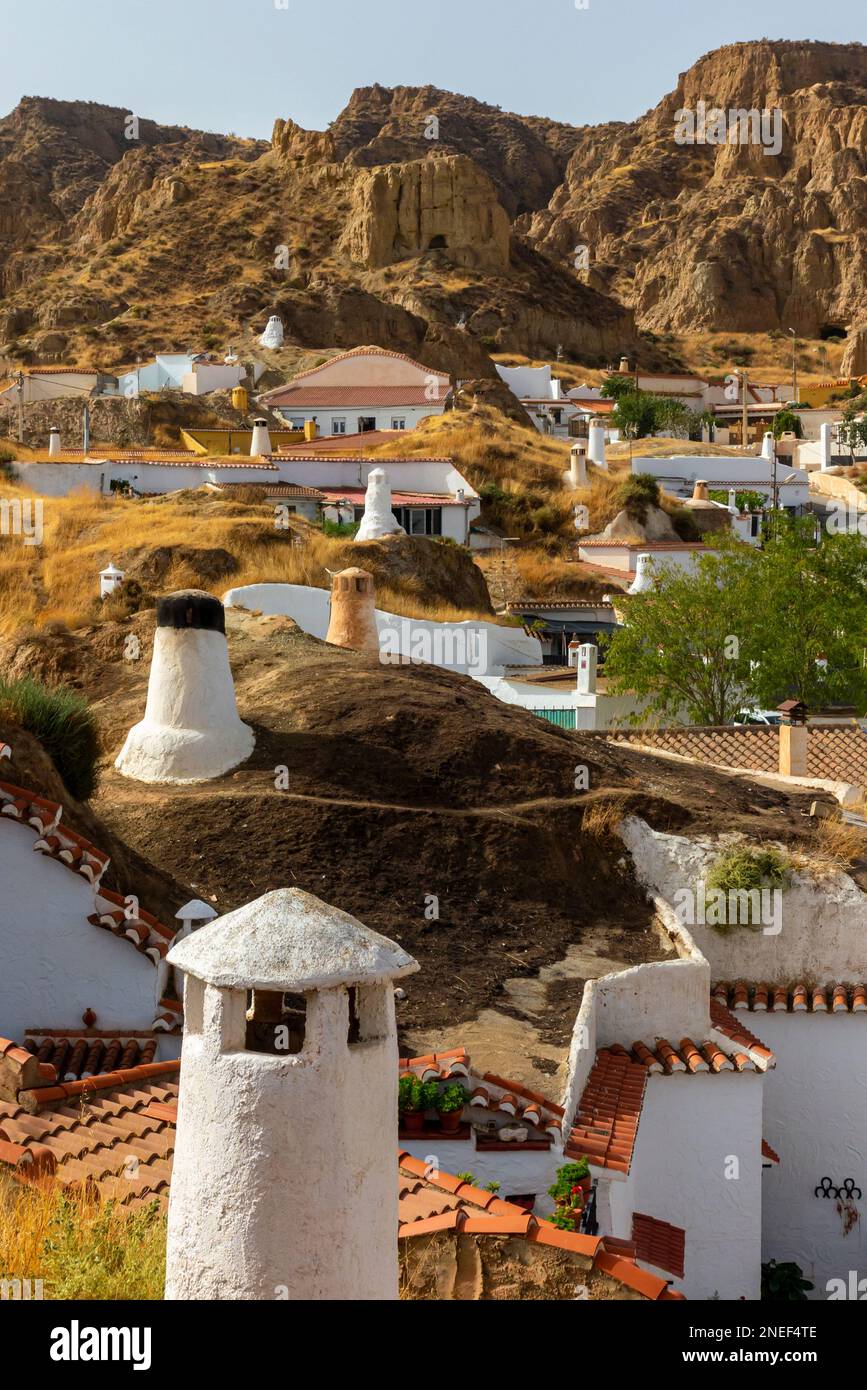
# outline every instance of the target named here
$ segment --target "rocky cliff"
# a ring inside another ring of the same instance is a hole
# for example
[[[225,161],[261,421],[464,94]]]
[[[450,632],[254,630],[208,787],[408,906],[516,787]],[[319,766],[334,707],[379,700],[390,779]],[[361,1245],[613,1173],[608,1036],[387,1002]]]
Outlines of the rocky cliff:
[[[792,327],[808,337],[849,325],[867,292],[867,49],[861,44],[762,42],[721,47],[695,64],[656,108],[636,122],[581,130],[563,182],[546,209],[521,221],[532,242],[563,258],[580,242],[589,250],[588,282],[633,306],[639,326],[649,329],[754,331]],[[675,133],[701,136],[700,126],[690,133],[677,113],[700,111],[724,110],[726,127],[704,128],[704,143],[679,143]],[[732,120],[730,112],[771,112],[766,130]],[[741,129],[751,137],[742,144]]]
[[[277,120],[270,144],[138,122],[137,138],[127,139],[129,114],[119,108],[29,98],[0,123],[0,356],[40,362],[65,359],[116,364],[165,348],[251,349],[269,314],[280,313],[294,349],[343,348],[367,341],[387,343],[462,377],[492,376],[491,352],[567,358],[596,366],[639,349],[643,365],[665,367],[662,350],[635,332],[754,332],[795,328],[802,336],[830,336],[861,321],[867,289],[867,50],[863,46],[760,41],[723,48],[699,60],[657,106],[636,122],[581,128],[511,113],[434,88],[360,88],[326,132],[306,131],[289,119]],[[681,141],[684,116],[698,110],[732,110],[749,139]],[[769,111],[767,130],[751,124],[750,111]],[[848,355],[857,365],[865,357],[860,337]]]

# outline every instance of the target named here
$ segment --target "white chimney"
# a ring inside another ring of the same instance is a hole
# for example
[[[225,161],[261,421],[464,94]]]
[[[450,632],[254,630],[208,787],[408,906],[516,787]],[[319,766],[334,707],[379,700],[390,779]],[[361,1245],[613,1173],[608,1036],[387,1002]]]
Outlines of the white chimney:
[[[775,458],[774,437],[772,432],[764,432],[761,453],[761,457],[771,461]]]
[[[48,450],[49,458],[54,458],[59,457],[61,450],[60,434],[59,428],[55,426],[50,428],[49,435],[49,446]]]
[[[739,515],[739,509],[737,505],[736,489],[730,488],[728,491],[728,505],[729,509]]]
[[[117,568],[110,562],[108,566],[100,572],[100,598],[104,599],[118,588],[124,580],[125,572]]]
[[[577,488],[587,486],[586,448],[584,441],[574,443],[570,451],[570,482],[572,487]],[[604,451],[604,436],[603,438],[603,453]]]
[[[822,472],[831,467],[832,427],[830,423],[823,423],[820,427],[820,466]]]
[[[156,628],[145,715],[130,731],[114,766],[125,776],[145,782],[187,783],[216,778],[245,760],[253,750],[254,734],[238,715],[225,635],[225,617],[222,603],[210,593],[186,589],[157,601]]]
[[[283,346],[284,331],[281,319],[276,314],[269,317],[265,330],[258,339],[259,343],[262,347],[275,349]]]
[[[269,431],[267,421],[263,418],[256,418],[254,422],[250,448],[250,456],[271,454],[272,450]]]
[[[607,464],[605,456],[605,440],[606,426],[604,421],[594,418],[590,422],[588,430],[587,455],[589,461],[599,467],[607,470]]]
[[[577,668],[581,645],[577,638],[573,637],[570,641],[567,648],[567,663],[570,668]]]
[[[630,594],[636,594],[654,588],[652,567],[653,559],[651,553],[640,553],[637,557],[635,578],[626,591]]]
[[[398,1054],[393,984],[419,967],[400,946],[308,893],[294,888],[272,891],[174,944],[167,961],[185,974],[181,1086],[168,1221],[165,1298],[184,1300],[391,1301],[398,1297],[396,1142]]]
[[[596,645],[588,643],[580,646],[578,651],[577,670],[577,692],[583,694],[596,694],[597,680],[597,669],[598,649]]]
[[[188,935],[194,930],[204,925],[218,916],[217,912],[211,905],[200,900],[191,900],[180,909],[174,916],[182,923],[175,940],[179,940]]]
[[[380,468],[373,468],[368,476],[363,517],[355,537],[356,542],[378,539],[384,536],[396,534],[405,534],[404,528],[400,526],[392,512],[391,501],[391,490],[386,472]]]

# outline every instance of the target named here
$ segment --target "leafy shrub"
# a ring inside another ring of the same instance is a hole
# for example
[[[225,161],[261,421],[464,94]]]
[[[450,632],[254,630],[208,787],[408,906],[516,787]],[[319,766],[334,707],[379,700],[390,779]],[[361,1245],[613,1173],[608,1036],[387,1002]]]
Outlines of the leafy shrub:
[[[762,888],[782,888],[786,885],[788,863],[782,854],[771,848],[756,849],[746,845],[733,847],[725,851],[713,865],[707,877],[707,886],[727,892],[734,890]]]
[[[567,1201],[571,1197],[573,1187],[589,1176],[589,1161],[585,1155],[579,1160],[563,1165],[557,1169],[555,1182],[548,1188],[548,1195],[555,1201]]]
[[[80,801],[91,797],[96,784],[96,765],[99,753],[99,742],[96,724],[87,702],[83,697],[63,686],[48,687],[27,676],[12,682],[0,680],[0,717],[8,718],[35,736],[49,755],[69,792]]]
[[[464,1087],[458,1084],[453,1084],[445,1087],[436,1099],[436,1107],[440,1114],[449,1114],[463,1109],[467,1099]]]
[[[762,1263],[761,1272],[761,1300],[779,1302],[792,1301],[806,1301],[806,1293],[814,1288],[814,1284],[805,1278],[801,1268],[796,1262],[786,1262],[779,1264],[774,1260]]]
[[[620,485],[617,492],[617,501],[620,507],[642,522],[646,519],[647,510],[651,506],[658,506],[660,499],[659,485],[654,475],[643,473],[628,475]]]

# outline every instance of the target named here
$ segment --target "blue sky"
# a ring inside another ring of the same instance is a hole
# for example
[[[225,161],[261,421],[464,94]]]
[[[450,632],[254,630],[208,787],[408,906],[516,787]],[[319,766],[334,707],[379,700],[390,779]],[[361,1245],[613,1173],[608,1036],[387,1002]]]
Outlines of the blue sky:
[[[337,115],[354,87],[379,82],[386,86],[431,84],[468,94],[518,113],[545,115],[575,124],[634,118],[653,106],[700,54],[725,43],[764,37],[847,42],[866,38],[864,0],[717,0],[579,0],[589,7],[579,11],[574,0],[23,0],[0,0],[3,50],[0,60],[0,114],[6,114],[24,94],[101,101],[162,122],[268,138],[276,116],[290,116],[304,126],[322,129]]]

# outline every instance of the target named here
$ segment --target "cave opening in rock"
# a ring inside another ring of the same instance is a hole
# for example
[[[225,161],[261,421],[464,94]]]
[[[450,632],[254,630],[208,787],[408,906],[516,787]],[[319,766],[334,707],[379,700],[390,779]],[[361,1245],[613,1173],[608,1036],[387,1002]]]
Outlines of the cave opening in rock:
[[[844,340],[847,336],[847,331],[843,326],[832,324],[825,324],[821,327],[819,336],[821,340],[826,341],[836,339]]]
[[[429,242],[428,249],[429,250],[447,249],[447,241],[445,236],[441,234],[438,234],[431,237]]]

